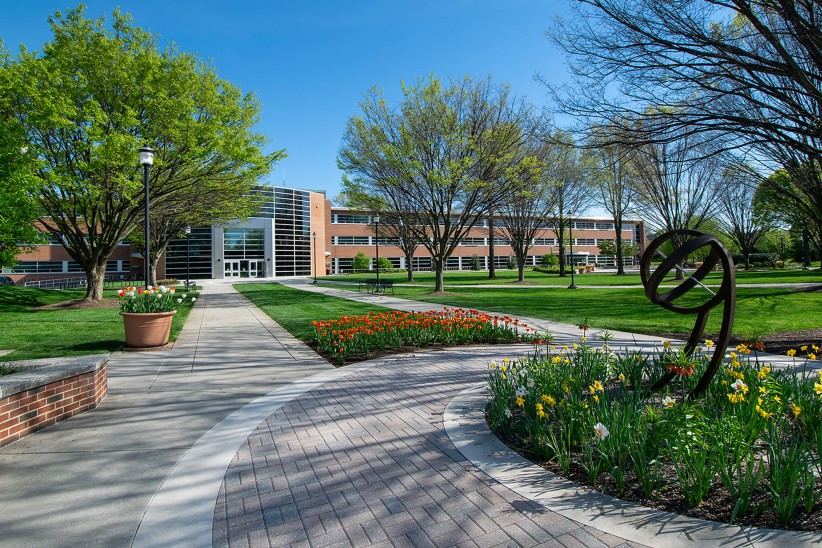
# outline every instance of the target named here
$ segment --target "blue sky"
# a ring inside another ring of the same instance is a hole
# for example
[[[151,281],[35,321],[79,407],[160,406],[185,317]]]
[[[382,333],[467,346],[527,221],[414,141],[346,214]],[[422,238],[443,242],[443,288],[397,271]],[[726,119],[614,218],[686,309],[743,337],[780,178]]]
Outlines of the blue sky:
[[[173,40],[182,49],[212,61],[220,76],[257,95],[263,106],[259,130],[268,136],[270,149],[286,148],[288,155],[268,178],[273,184],[326,191],[332,199],[339,191],[341,175],[335,164],[346,120],[359,112],[358,102],[369,88],[376,84],[384,89],[390,101],[399,98],[401,80],[412,81],[432,73],[439,77],[490,76],[498,82],[508,82],[516,93],[541,106],[546,100],[545,89],[533,79],[537,72],[550,81],[560,82],[568,78],[563,57],[543,35],[555,16],[567,13],[567,0],[499,0],[333,1],[244,0],[237,2],[227,1],[151,0],[111,2],[87,0],[87,17],[108,16],[116,6],[133,15],[137,25],[158,35],[161,46]],[[6,48],[15,53],[22,42],[29,50],[37,50],[52,37],[46,18],[58,10],[64,11],[77,5],[63,0],[29,0],[4,6],[2,38]]]

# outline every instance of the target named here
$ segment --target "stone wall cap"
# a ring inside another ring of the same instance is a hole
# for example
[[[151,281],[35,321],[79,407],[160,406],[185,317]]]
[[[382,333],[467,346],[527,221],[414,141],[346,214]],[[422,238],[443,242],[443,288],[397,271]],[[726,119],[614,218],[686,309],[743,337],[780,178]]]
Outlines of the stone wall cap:
[[[72,377],[99,370],[109,362],[110,354],[88,355],[9,362],[12,367],[22,367],[26,370],[0,377],[0,398],[5,398],[18,393]]]

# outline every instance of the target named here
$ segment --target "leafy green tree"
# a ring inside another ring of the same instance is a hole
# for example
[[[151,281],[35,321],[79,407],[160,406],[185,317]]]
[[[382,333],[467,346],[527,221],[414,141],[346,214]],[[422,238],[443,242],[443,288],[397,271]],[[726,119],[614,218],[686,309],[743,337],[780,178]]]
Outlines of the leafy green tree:
[[[546,254],[541,257],[540,261],[540,265],[549,267],[558,266],[559,264],[559,258],[555,255],[550,254]]]
[[[13,121],[0,119],[0,267],[10,267],[14,265],[16,255],[34,248],[30,245],[41,242],[42,234],[34,225],[38,215],[38,207],[31,194],[36,187],[33,158],[29,155],[19,128]],[[5,100],[0,96],[0,102]]]
[[[639,246],[634,243],[629,243],[624,240],[620,240],[621,250],[618,254],[617,244],[615,240],[603,240],[597,245],[602,255],[621,258],[624,257],[631,257],[639,255]]]
[[[357,253],[352,262],[352,268],[355,270],[370,270],[372,263],[372,259],[365,254],[363,251]]]
[[[354,195],[368,195],[385,204],[390,212],[402,212],[416,238],[429,252],[436,275],[435,292],[443,292],[443,273],[446,262],[461,240],[500,197],[503,187],[497,184],[502,174],[515,159],[518,148],[524,139],[523,122],[529,113],[529,107],[512,96],[507,86],[495,86],[488,80],[476,81],[469,78],[446,86],[433,77],[410,86],[403,86],[403,97],[396,109],[390,107],[379,89],[372,89],[361,104],[362,114],[349,119],[338,158],[338,166],[352,178],[344,180],[344,187]]]
[[[150,205],[155,208],[186,200],[196,192],[207,196],[217,188],[233,187],[246,194],[283,153],[263,154],[264,137],[252,131],[261,110],[257,99],[218,77],[214,69],[191,54],[180,52],[173,45],[160,52],[154,37],[134,25],[131,17],[115,10],[109,29],[104,18],[87,20],[82,6],[63,15],[59,11],[49,19],[54,39],[43,46],[42,54],[22,48],[16,60],[3,64],[0,94],[7,97],[4,115],[12,117],[23,129],[30,152],[39,159],[37,194],[43,226],[63,239],[68,253],[84,270],[88,279],[87,300],[101,300],[106,262],[117,244],[144,220],[142,169],[137,160],[137,149],[148,143],[156,152],[150,183]]]

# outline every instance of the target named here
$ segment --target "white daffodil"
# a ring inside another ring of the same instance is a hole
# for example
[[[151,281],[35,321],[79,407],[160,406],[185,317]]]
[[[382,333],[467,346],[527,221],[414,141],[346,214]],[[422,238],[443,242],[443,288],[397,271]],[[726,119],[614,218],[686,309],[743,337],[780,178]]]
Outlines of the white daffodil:
[[[602,440],[604,440],[608,437],[610,433],[606,426],[601,423],[597,423],[594,427],[595,432],[598,437]]]

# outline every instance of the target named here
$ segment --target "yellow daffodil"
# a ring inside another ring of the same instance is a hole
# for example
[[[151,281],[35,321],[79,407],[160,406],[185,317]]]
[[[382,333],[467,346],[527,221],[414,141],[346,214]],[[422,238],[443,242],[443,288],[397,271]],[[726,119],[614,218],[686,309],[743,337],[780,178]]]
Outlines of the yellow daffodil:
[[[761,379],[765,379],[771,370],[769,367],[763,367],[758,373],[758,377]]]
[[[707,348],[711,348],[715,345],[714,341],[710,339],[706,339],[704,344]]]
[[[799,406],[794,402],[792,402],[791,405],[791,410],[795,418],[798,418],[801,413],[801,407]]]
[[[794,349],[789,349],[787,352],[787,356],[789,357],[793,357],[796,355],[797,351]]]
[[[733,403],[735,404],[740,402],[745,401],[744,396],[744,394],[740,392],[741,393],[731,393],[727,394],[728,399]]]
[[[520,406],[520,407],[524,406],[525,401],[523,397],[518,395],[515,401],[516,405]]]

